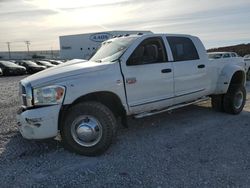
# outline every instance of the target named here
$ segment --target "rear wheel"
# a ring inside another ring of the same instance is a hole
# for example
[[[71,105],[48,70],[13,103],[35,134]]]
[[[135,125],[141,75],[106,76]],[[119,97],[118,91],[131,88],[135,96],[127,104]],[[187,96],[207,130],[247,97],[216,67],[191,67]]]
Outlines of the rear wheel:
[[[238,85],[231,85],[224,97],[223,104],[225,112],[232,114],[238,114],[243,110],[246,100],[246,91],[244,86]]]
[[[116,133],[116,119],[112,113],[107,107],[100,103],[96,102],[86,102],[77,104],[70,109],[69,110],[67,115],[63,126],[61,131],[62,139],[65,147],[71,151],[75,152],[82,155],[93,156],[101,154],[108,149]]]

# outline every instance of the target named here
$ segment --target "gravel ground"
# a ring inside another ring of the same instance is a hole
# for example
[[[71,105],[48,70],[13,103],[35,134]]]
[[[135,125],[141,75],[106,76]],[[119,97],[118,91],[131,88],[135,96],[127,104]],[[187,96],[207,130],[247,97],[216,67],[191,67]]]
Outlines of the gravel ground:
[[[18,81],[24,77],[1,77],[0,83],[0,187],[126,187],[244,187],[250,187],[250,181],[250,83],[247,84],[248,100],[244,112],[236,116],[211,111],[210,102],[206,102],[180,109],[175,111],[137,120],[129,119],[129,129],[120,128],[116,141],[104,155],[97,157],[86,157],[73,154],[63,149],[59,142],[53,140],[37,141],[29,141],[22,138],[17,129],[15,115],[19,105],[18,92]]]

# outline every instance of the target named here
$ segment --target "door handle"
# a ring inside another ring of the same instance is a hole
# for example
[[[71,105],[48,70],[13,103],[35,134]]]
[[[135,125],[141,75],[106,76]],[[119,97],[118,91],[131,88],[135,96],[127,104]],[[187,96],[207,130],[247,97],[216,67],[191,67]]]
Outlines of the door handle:
[[[164,73],[169,73],[173,71],[170,69],[162,69],[161,72]]]
[[[198,69],[205,68],[205,65],[203,64],[201,64],[196,67],[200,68]]]

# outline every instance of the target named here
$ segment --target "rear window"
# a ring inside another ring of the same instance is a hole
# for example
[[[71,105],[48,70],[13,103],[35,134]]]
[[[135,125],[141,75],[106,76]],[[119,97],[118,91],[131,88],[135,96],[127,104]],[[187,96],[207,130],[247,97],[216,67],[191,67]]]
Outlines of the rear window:
[[[168,41],[173,55],[174,61],[182,61],[195,60],[199,59],[199,56],[197,52],[196,48],[191,39],[184,37],[167,37],[167,39]]]

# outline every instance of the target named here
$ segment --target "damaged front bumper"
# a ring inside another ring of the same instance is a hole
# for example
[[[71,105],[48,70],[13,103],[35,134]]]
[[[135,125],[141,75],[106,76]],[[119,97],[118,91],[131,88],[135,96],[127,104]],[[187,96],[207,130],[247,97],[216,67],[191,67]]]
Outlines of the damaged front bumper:
[[[22,109],[18,110],[17,119],[18,125],[20,132],[24,138],[29,139],[44,139],[49,138],[56,137],[58,133],[58,119],[61,106],[62,105],[53,105],[55,106],[50,106],[38,108],[30,109],[26,109],[20,108]]]

